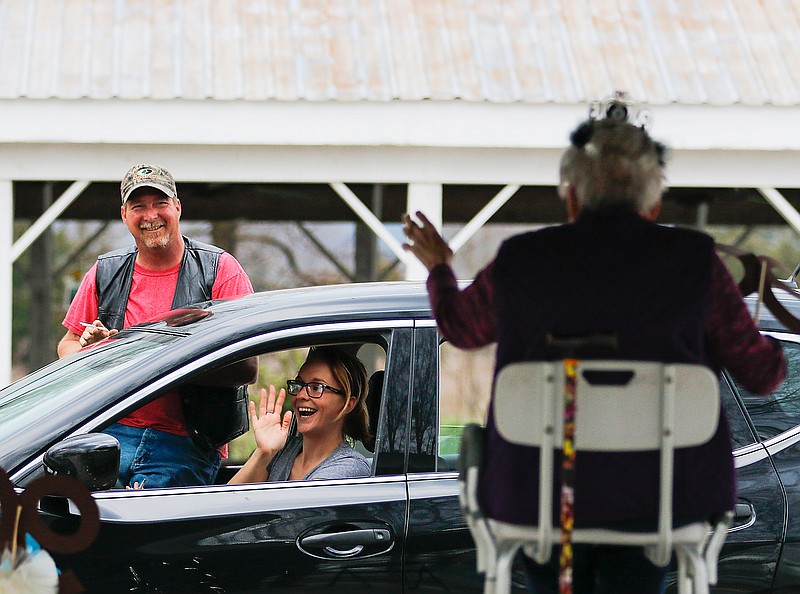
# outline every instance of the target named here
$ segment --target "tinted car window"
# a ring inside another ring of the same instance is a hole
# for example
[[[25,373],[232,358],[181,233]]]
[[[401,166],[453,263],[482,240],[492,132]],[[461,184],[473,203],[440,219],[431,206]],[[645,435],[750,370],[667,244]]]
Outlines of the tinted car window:
[[[279,390],[286,387],[286,381],[295,377],[299,369],[305,361],[308,351],[308,347],[259,354],[259,373],[256,383],[248,386],[249,398],[257,404],[260,398],[260,389],[268,389],[271,383]],[[377,370],[384,368],[386,359],[385,352],[380,346],[373,344],[364,345],[358,344],[344,345],[344,348],[354,351],[365,366],[368,377]],[[229,464],[244,463],[255,448],[252,426],[247,433],[233,441],[229,447]],[[284,402],[284,412],[291,410],[291,398],[287,396]]]
[[[781,340],[788,366],[787,379],[774,391],[766,396],[754,395],[737,383],[736,386],[749,413],[759,437],[763,440],[771,438],[800,424],[800,344]]]
[[[742,448],[755,442],[755,438],[752,430],[738,402],[726,377],[720,378],[720,394],[723,410],[725,410],[731,433],[732,445],[734,449]]]
[[[80,417],[94,413],[85,404],[89,394],[97,402],[115,395],[108,390],[110,385],[123,392],[129,389],[133,378],[144,368],[152,370],[151,378],[157,376],[157,368],[165,352],[178,347],[184,337],[178,334],[125,331],[126,332],[83,351],[56,361],[0,390],[0,440],[6,447],[0,455],[0,466],[10,472],[26,458],[44,447]]]
[[[141,334],[136,339],[127,341],[109,341],[95,348],[104,350],[102,357],[75,356],[66,363],[56,362],[24,378],[2,390],[0,394],[0,437],[4,439],[32,423],[40,420],[47,410],[76,398],[98,384],[108,382],[136,367],[144,359],[156,356],[160,349],[167,349],[181,337],[156,334]]]
[[[464,426],[469,423],[484,424],[488,405],[490,399],[496,347],[491,345],[481,349],[468,351],[459,349],[444,341],[440,346],[440,398],[438,455],[440,462],[437,470],[444,471],[455,470]]]

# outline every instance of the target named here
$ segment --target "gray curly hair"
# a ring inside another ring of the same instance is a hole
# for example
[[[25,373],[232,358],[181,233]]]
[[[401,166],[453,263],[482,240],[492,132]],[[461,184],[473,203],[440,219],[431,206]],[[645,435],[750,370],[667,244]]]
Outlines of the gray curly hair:
[[[665,173],[666,147],[651,138],[646,130],[627,121],[609,117],[602,119],[589,119],[580,124],[570,136],[571,145],[561,158],[559,196],[566,198],[569,186],[574,188],[580,208],[596,208],[610,204],[628,204],[641,214],[647,212],[659,202],[666,188]]]

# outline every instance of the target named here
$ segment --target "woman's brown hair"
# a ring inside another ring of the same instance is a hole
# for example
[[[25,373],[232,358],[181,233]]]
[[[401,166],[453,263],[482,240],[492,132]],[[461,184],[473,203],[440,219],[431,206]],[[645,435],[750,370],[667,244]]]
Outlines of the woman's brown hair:
[[[351,398],[355,399],[356,404],[353,410],[344,419],[343,431],[346,436],[358,441],[363,441],[371,437],[368,410],[366,404],[366,400],[368,393],[368,381],[366,369],[363,364],[358,358],[335,346],[317,346],[310,349],[305,362],[323,362],[329,366],[337,382],[341,385],[346,397],[343,411]]]

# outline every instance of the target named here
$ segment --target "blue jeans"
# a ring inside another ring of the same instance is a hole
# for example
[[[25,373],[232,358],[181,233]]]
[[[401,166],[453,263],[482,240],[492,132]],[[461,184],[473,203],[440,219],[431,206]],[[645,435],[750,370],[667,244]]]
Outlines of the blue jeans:
[[[573,548],[573,594],[658,594],[662,592],[667,568],[654,565],[644,555],[642,547],[582,545],[577,543]],[[541,566],[525,555],[521,555],[525,569],[528,591],[537,594],[554,594],[558,593],[559,560],[560,546],[555,546],[549,563]]]
[[[135,482],[141,485],[144,480],[144,488],[154,488],[213,484],[220,466],[221,460],[218,450],[205,450],[196,445],[192,439],[153,429],[142,429],[117,423],[107,428],[104,432],[117,438],[120,443],[120,465],[118,487],[133,486]]]

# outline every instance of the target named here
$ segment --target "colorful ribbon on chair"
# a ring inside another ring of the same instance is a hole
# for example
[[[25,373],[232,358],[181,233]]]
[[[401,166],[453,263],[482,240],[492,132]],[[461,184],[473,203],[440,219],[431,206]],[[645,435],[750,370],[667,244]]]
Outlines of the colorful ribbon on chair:
[[[563,361],[564,371],[564,408],[560,503],[561,542],[559,581],[559,594],[572,594],[572,582],[573,560],[572,537],[574,521],[575,460],[576,454],[574,445],[575,433],[576,391],[576,370],[579,360],[566,357]]]

